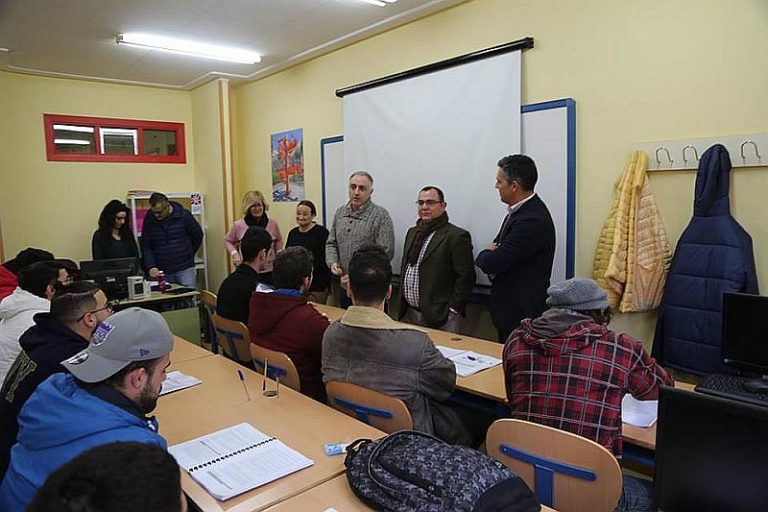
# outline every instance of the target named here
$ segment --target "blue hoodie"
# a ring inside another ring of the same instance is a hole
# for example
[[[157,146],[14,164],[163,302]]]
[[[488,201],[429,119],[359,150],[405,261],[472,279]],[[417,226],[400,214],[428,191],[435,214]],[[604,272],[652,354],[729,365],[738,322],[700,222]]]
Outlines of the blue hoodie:
[[[103,401],[80,387],[72,375],[60,373],[52,376],[40,385],[21,410],[19,417],[20,430],[17,443],[12,449],[10,466],[0,487],[0,510],[7,512],[24,511],[50,473],[91,447],[117,441],[132,441],[154,443],[167,450],[167,443],[157,432],[158,426],[155,420],[142,419],[110,403]]]

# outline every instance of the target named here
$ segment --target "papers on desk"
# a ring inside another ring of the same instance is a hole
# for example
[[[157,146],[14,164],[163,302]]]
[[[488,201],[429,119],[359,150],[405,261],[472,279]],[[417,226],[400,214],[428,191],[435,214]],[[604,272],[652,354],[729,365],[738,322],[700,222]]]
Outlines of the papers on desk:
[[[481,371],[501,364],[501,359],[471,351],[454,349],[442,346],[435,347],[448,359],[452,361],[456,368],[457,375],[463,377],[467,377]]]
[[[639,401],[627,393],[622,400],[622,421],[633,426],[644,427],[649,427],[656,423],[658,412],[658,400]]]
[[[202,381],[194,377],[184,374],[179,371],[171,371],[166,376],[166,378],[163,382],[160,395],[164,395],[176,391],[197,385],[202,383]]]
[[[218,500],[225,500],[315,464],[312,460],[305,457],[276,439],[265,435],[246,422],[170,447],[168,451],[173,455],[179,465]]]

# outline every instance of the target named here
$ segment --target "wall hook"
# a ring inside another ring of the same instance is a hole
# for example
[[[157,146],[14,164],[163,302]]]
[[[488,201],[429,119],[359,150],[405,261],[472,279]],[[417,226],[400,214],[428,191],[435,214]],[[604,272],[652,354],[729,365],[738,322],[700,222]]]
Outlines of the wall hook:
[[[747,140],[741,144],[740,149],[742,161],[745,162],[746,160],[744,148],[745,148],[745,145],[750,144],[754,147],[756,157],[758,158],[758,161],[761,161],[761,156],[759,152],[757,144],[753,141],[751,140]]]
[[[686,151],[686,150],[690,148],[694,153],[695,160],[698,164],[699,158],[697,150],[695,146],[691,145],[687,145],[682,148],[682,154],[684,162],[687,164]]]
[[[655,152],[655,156],[657,163],[657,170],[661,165],[661,161],[659,157],[659,153],[660,151],[664,151],[671,166],[674,162],[671,157],[669,150],[665,147],[658,147]]]

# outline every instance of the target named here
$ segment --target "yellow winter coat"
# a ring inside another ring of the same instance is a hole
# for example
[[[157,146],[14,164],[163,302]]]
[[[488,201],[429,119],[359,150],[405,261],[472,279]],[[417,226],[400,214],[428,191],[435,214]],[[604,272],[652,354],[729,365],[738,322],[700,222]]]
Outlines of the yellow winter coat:
[[[660,303],[671,258],[671,248],[647,174],[647,155],[641,149],[632,152],[624,173],[615,185],[615,198],[608,217],[603,226],[596,250],[593,275],[597,282],[607,291],[612,309],[618,307],[620,312],[636,312],[647,311],[657,308]]]

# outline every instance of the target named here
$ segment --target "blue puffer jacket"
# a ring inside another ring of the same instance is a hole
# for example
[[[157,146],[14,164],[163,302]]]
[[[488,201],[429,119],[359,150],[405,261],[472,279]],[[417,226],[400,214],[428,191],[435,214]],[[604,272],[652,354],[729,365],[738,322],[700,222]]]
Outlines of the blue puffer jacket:
[[[131,441],[153,443],[167,449],[166,441],[157,433],[157,424],[154,420],[144,420],[83,390],[70,374],[59,373],[52,376],[40,385],[21,410],[19,421],[20,430],[17,444],[12,449],[10,466],[0,486],[0,510],[7,512],[24,511],[50,473],[89,448],[116,441]]]
[[[168,274],[180,271],[194,266],[194,256],[203,241],[203,233],[201,228],[190,212],[179,203],[171,201],[173,210],[171,214],[160,222],[150,213],[145,217],[141,237],[141,246],[146,270],[156,267]]]
[[[696,177],[694,215],[678,242],[671,266],[661,305],[658,312],[652,355],[662,364],[695,374],[715,373],[722,368],[721,346],[722,304],[724,292],[759,293],[751,237],[730,214],[729,193],[730,158],[726,148],[719,144],[711,147],[702,156]]]

